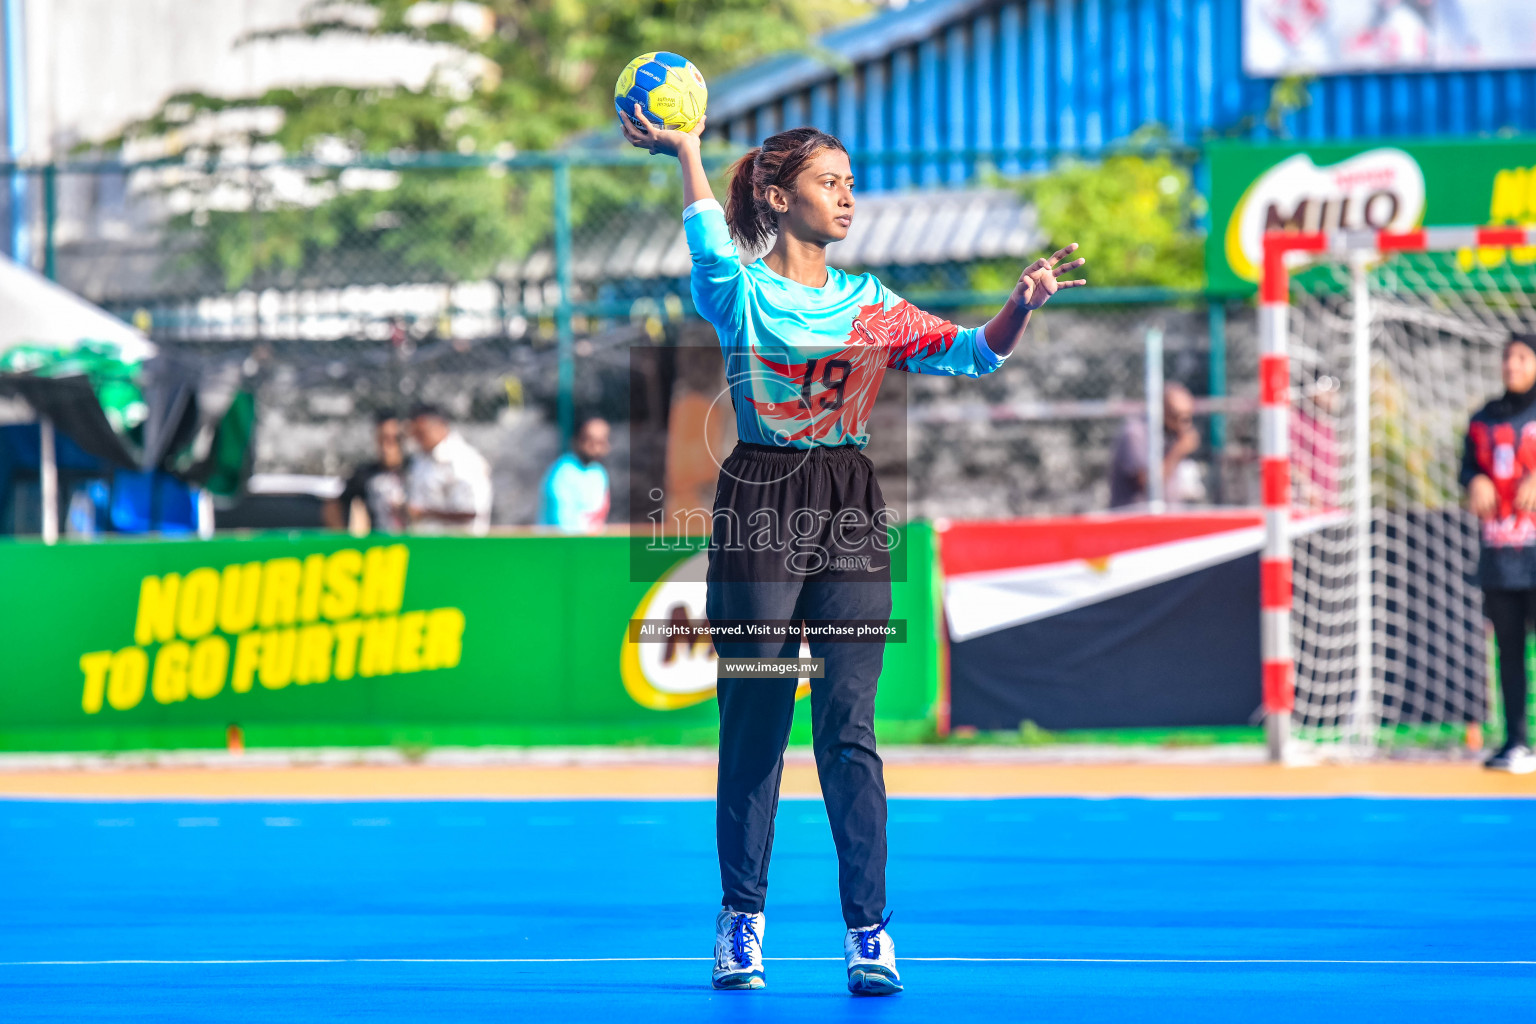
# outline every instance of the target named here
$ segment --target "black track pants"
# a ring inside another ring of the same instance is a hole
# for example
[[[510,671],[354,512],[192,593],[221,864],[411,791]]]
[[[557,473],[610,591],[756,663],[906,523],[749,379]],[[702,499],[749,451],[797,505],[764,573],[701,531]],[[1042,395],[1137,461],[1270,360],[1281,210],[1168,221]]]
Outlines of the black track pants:
[[[1527,694],[1528,690],[1526,657],[1528,632],[1536,611],[1536,590],[1484,590],[1484,612],[1493,627],[1498,655],[1501,695],[1505,718],[1506,742],[1528,744]]]
[[[883,501],[869,461],[856,448],[776,449],[741,443],[723,463],[710,556],[706,610],[712,625],[739,620],[888,620],[891,610],[889,551],[884,550]],[[811,680],[813,747],[826,809],[839,860],[839,885],[844,919],[851,928],[878,924],[885,906],[887,796],[873,728],[875,698],[885,641],[830,641],[811,638],[810,655],[825,659],[825,678]],[[717,839],[724,904],[747,913],[763,910],[784,755],[794,714],[795,679],[723,678],[719,679],[720,749],[717,791]],[[729,520],[766,510],[782,523],[798,515],[803,528],[794,544],[749,544]],[[717,638],[716,651],[722,658],[799,656],[799,640]],[[838,536],[812,533],[811,523],[831,524],[844,509],[851,509]],[[862,516],[879,524],[861,532],[854,523]]]

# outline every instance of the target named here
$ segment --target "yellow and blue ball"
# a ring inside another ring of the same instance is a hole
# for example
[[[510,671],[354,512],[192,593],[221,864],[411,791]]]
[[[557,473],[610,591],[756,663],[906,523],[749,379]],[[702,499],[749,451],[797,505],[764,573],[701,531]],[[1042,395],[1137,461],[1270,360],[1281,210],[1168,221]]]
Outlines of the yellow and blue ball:
[[[646,118],[659,128],[691,131],[706,111],[707,89],[703,76],[691,62],[677,54],[664,50],[639,55],[624,68],[615,85],[615,105],[619,113],[637,124],[633,111],[634,105],[639,104]]]

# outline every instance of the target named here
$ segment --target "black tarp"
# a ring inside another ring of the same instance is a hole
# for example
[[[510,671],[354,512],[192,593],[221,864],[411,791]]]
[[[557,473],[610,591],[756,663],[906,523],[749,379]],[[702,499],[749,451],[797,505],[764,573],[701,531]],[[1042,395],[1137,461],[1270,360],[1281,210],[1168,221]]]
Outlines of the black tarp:
[[[951,725],[990,730],[1015,730],[1026,720],[1048,730],[1107,728],[1245,725],[1258,721],[1261,702],[1260,666],[1259,561],[1255,553],[1083,607],[950,645]]]
[[[85,374],[52,376],[36,373],[0,373],[0,393],[22,397],[39,415],[51,419],[58,433],[109,465],[130,471],[165,471],[191,484],[209,486],[216,494],[237,494],[249,473],[254,414],[253,396],[245,390],[238,367],[226,361],[202,363],[162,353],[144,364],[137,376],[147,409],[146,419],[131,431],[115,430],[106,416],[91,379]]]

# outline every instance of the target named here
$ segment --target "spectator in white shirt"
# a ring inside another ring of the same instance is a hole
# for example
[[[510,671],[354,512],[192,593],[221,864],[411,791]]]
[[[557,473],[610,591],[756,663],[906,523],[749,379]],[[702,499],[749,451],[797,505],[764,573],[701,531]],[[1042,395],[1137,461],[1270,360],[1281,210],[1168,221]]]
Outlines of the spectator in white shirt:
[[[488,462],[459,433],[451,428],[444,413],[434,405],[418,404],[409,413],[409,433],[421,451],[411,458],[407,484],[408,515],[414,532],[432,533],[461,528],[480,535],[488,531],[493,489]]]

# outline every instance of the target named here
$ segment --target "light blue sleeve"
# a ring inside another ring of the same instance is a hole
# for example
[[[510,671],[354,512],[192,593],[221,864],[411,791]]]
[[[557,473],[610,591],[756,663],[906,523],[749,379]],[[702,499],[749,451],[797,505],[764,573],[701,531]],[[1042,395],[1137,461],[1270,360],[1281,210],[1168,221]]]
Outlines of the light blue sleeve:
[[[564,530],[581,530],[584,525],[581,518],[581,495],[578,476],[567,460],[562,457],[550,470],[546,477],[543,490],[541,524],[559,527]]]
[[[963,328],[914,306],[882,284],[880,288],[889,331],[890,351],[887,361],[888,368],[929,375],[961,375],[976,377],[995,371],[1007,358],[996,354],[987,343],[982,328]]]
[[[537,525],[555,525],[555,516],[557,509],[554,481],[561,462],[557,461],[546,472],[540,486],[540,496]]]
[[[701,199],[687,207],[683,214],[685,233],[691,259],[690,290],[698,312],[722,334],[734,336],[744,310],[746,281],[736,245],[729,232],[721,205],[715,199]]]

